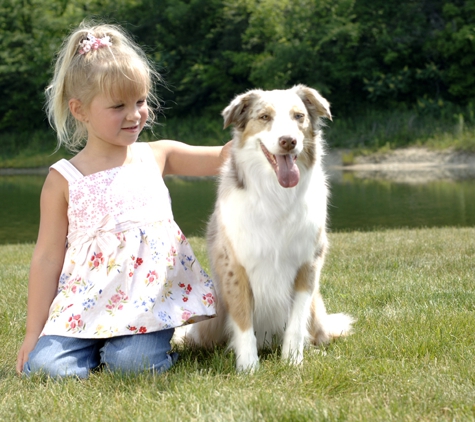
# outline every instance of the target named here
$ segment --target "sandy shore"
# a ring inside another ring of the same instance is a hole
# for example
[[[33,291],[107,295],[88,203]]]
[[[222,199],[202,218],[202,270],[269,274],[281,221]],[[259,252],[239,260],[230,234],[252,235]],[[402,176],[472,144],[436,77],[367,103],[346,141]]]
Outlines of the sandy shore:
[[[424,148],[410,148],[400,149],[389,152],[356,157],[351,165],[343,165],[343,156],[349,152],[340,150],[329,151],[324,161],[327,170],[333,180],[341,178],[345,172],[353,172],[356,178],[372,178],[385,179],[403,183],[424,183],[436,180],[452,180],[475,179],[475,153],[467,153],[449,150],[441,151],[434,151]]]
[[[21,169],[13,168],[9,168],[1,169],[0,167],[0,176],[19,175],[45,175],[49,172],[47,167],[42,167],[40,168],[19,168]]]

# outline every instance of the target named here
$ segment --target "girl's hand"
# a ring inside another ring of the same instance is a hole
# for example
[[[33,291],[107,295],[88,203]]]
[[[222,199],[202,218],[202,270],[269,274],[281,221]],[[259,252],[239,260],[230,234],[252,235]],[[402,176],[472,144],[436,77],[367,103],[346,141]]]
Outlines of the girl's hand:
[[[29,354],[34,348],[38,340],[38,335],[29,335],[27,334],[21,347],[18,353],[16,367],[16,372],[20,375],[23,371],[24,364],[28,361]]]

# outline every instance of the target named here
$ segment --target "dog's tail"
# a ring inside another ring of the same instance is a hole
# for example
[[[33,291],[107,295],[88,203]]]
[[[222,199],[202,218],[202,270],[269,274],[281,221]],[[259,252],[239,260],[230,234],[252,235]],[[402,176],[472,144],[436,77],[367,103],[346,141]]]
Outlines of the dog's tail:
[[[352,330],[352,326],[355,321],[352,317],[346,314],[342,313],[337,313],[333,314],[328,314],[326,318],[325,330],[327,334],[331,339],[346,336],[350,334]]]
[[[333,339],[346,336],[351,334],[353,324],[357,321],[349,315],[343,313],[327,314],[323,300],[320,294],[317,294],[314,298],[314,302],[312,308],[311,321],[309,325],[309,332],[311,342],[316,345],[324,343],[327,343]]]
[[[335,314],[327,314],[324,319],[318,326],[314,326],[310,332],[311,342],[316,345],[327,343],[334,339],[350,335],[352,332],[352,325],[356,322],[355,319],[348,315],[343,313],[337,313]]]

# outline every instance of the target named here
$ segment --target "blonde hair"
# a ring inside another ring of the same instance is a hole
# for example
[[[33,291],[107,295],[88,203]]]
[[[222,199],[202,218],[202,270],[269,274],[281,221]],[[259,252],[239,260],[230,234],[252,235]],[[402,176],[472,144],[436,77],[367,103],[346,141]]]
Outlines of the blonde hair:
[[[158,102],[154,94],[155,84],[160,81],[160,76],[153,68],[142,49],[136,44],[131,39],[119,26],[106,24],[92,25],[83,22],[64,42],[58,54],[52,80],[46,91],[46,110],[50,124],[57,132],[58,143],[57,148],[63,146],[76,153],[87,138],[87,132],[84,123],[74,118],[69,109],[69,101],[74,98],[79,99],[84,106],[88,107],[95,96],[100,93],[107,95],[113,98],[127,98],[132,95],[146,97],[149,110],[149,116],[146,125],[151,126],[155,116],[152,106],[158,107]],[[84,54],[79,54],[80,44],[90,34],[99,39],[106,36],[110,37],[111,45],[91,50]]]

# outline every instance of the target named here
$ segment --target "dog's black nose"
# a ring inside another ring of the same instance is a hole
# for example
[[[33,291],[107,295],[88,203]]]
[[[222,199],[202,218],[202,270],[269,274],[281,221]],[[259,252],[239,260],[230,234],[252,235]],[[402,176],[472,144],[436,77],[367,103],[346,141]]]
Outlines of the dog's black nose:
[[[290,136],[281,136],[279,139],[279,145],[284,149],[287,151],[290,151],[294,149],[297,143],[297,140],[294,138]]]

